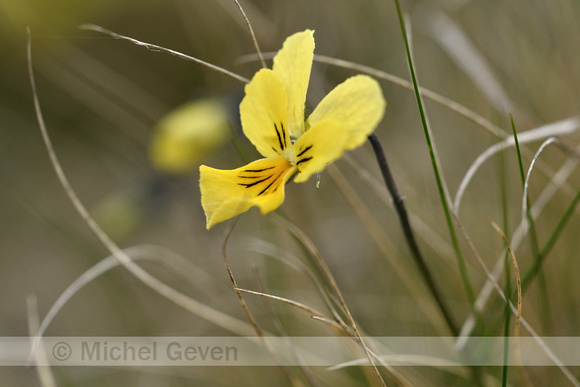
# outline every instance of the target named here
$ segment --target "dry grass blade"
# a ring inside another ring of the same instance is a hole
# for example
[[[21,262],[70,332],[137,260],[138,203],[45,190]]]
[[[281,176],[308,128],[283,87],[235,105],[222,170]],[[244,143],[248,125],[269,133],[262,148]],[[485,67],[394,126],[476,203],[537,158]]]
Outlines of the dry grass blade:
[[[299,368],[306,379],[309,385],[314,386],[318,385],[304,365],[304,364],[294,345],[292,343],[287,332],[275,311],[269,299],[267,298],[263,298],[265,307],[277,332],[282,338],[296,363],[299,364]],[[255,278],[260,292],[266,294],[265,286],[259,274],[258,268],[254,265],[253,269]],[[294,386],[300,386],[302,385],[301,381],[284,366],[282,366],[283,371]]]
[[[57,387],[56,381],[50,367],[42,364],[48,364],[48,357],[42,344],[38,345],[32,343],[31,356],[33,356],[36,363],[35,367],[42,387]],[[27,299],[28,323],[29,333],[32,338],[38,330],[38,310],[36,297],[30,295]]]
[[[580,159],[580,153],[575,149],[567,145],[558,139],[554,137],[549,138],[540,146],[531,162],[527,172],[524,185],[524,189],[522,203],[522,221],[524,232],[527,232],[527,209],[528,201],[527,201],[530,176],[536,162],[543,151],[547,146],[553,143],[557,145],[566,152],[572,156],[577,157],[575,158]]]
[[[555,136],[563,136],[574,132],[580,129],[580,117],[575,117],[569,118],[526,131],[518,135],[518,143],[523,144],[545,139],[545,138]],[[484,163],[494,155],[504,150],[515,146],[515,141],[513,137],[509,137],[498,143],[490,147],[480,154],[471,165],[465,174],[457,190],[453,204],[454,212],[459,213],[461,202],[465,192],[469,184],[472,180],[475,174]]]
[[[333,165],[328,165],[327,170],[333,180],[369,233],[391,266],[408,289],[414,292],[420,291],[421,297],[416,297],[416,301],[427,319],[431,320],[432,325],[436,327],[441,327],[445,325],[440,316],[439,312],[429,300],[426,288],[422,282],[416,280],[416,276],[409,267],[399,260],[396,254],[391,253],[397,250],[391,242],[389,237],[383,230],[378,222],[355,192],[342,173]]]
[[[263,255],[264,256],[277,260],[290,267],[300,273],[305,274],[314,286],[321,299],[332,314],[336,316],[337,312],[335,308],[335,303],[330,298],[325,289],[313,271],[300,260],[287,250],[279,248],[273,244],[262,240],[255,239],[248,245],[247,249]]]
[[[455,62],[460,69],[467,74],[488,99],[495,107],[499,112],[512,112],[516,111],[512,102],[484,58],[459,27],[448,17],[444,13],[433,8],[429,8],[429,21],[428,25],[432,36]]]
[[[510,246],[507,238],[505,234],[495,222],[492,222],[492,226],[501,237],[512,261],[514,268],[516,278],[517,294],[517,313],[514,328],[514,335],[515,339],[514,344],[514,354],[518,363],[523,365],[521,351],[519,344],[520,330],[522,299],[522,287],[519,268],[517,262],[515,255]],[[522,365],[518,369],[522,383],[530,387],[532,384]]]
[[[97,263],[78,277],[64,290],[53,304],[44,318],[35,334],[33,346],[33,350],[54,318],[66,303],[86,285],[108,271],[120,265],[119,259],[111,255]],[[159,246],[147,245],[136,245],[123,250],[123,252],[133,260],[147,260],[156,261],[174,270],[177,274],[188,275],[188,279],[193,283],[197,285],[200,291],[204,291],[207,280],[204,276],[205,273],[197,273],[197,267],[193,268],[194,278],[189,277],[192,272],[190,265],[185,264],[173,252]]]
[[[327,318],[320,312],[315,309],[308,306],[304,304],[290,299],[261,292],[240,288],[238,288],[239,291],[245,293],[259,296],[288,304],[304,311],[310,314],[312,318],[320,319],[318,320],[323,321],[329,322],[329,325],[333,328],[342,330],[340,324]]]
[[[235,293],[241,306],[245,313],[261,343],[268,351],[286,376],[291,380],[294,379],[283,365],[282,367],[282,361],[274,349],[267,340],[266,341],[264,332],[260,327],[247,306],[236,281],[227,259],[227,243],[239,218],[236,218],[229,223],[224,233],[224,238],[222,244],[222,255],[224,262],[227,271]],[[268,337],[272,335],[267,332]]]
[[[565,190],[571,195],[573,195],[572,189],[565,185],[566,181],[578,164],[577,158],[569,158],[563,166],[556,172],[548,185],[544,188],[531,208],[530,212],[533,220],[537,218],[559,189]],[[504,267],[503,263],[504,251],[498,257],[494,266],[491,272],[491,278],[489,278],[480,290],[476,300],[475,308],[479,313],[483,312],[489,298],[493,292],[494,286],[493,281],[497,281],[503,272]],[[457,344],[461,347],[465,344],[476,324],[476,318],[473,312],[465,320],[461,329],[460,338]],[[511,242],[512,249],[516,250],[522,242],[526,234],[524,222],[520,222],[513,235]]]
[[[69,199],[81,217],[96,237],[126,269],[145,284],[169,300],[189,311],[205,319],[234,333],[244,336],[250,335],[252,331],[247,325],[228,315],[201,303],[179,292],[150,274],[135,263],[118,247],[100,227],[91,216],[76,194],[66,176],[55,152],[44,121],[37,92],[32,63],[30,37],[29,33],[28,50],[28,67],[37,119],[45,145],[55,172]]]
[[[504,233],[501,229],[496,223],[492,222],[492,226],[496,231],[502,238],[504,242],[506,248],[511,258],[515,273],[516,277],[517,293],[517,309],[516,320],[514,330],[514,336],[518,337],[520,334],[521,306],[522,306],[522,294],[520,274],[519,269],[515,255],[510,246],[507,238]]]
[[[378,381],[381,386],[386,386],[386,385],[372,358],[370,350],[365,343],[358,327],[348,308],[334,277],[326,263],[316,248],[313,242],[300,230],[288,221],[281,218],[276,218],[283,223],[283,225],[296,239],[300,240],[307,249],[316,262],[321,271],[324,275],[332,291],[337,298],[342,310],[346,316],[355,336],[354,336],[364,351],[367,358]]]
[[[264,58],[261,51],[255,34],[248,17],[247,16],[244,10],[240,4],[238,0],[234,0],[235,3],[239,9],[245,21],[253,42],[257,54],[260,60],[261,64],[263,68],[267,68]]]
[[[469,248],[486,274],[491,288],[496,290],[504,302],[508,303],[513,314],[520,317],[520,323],[535,340],[548,356],[561,371],[568,380],[575,386],[580,387],[580,383],[570,371],[541,338],[535,330],[520,313],[517,307],[513,305],[497,282],[495,272],[491,273],[482,259],[458,217],[454,215],[456,222],[466,241]],[[463,330],[468,325],[467,320],[454,345],[455,350],[459,352],[464,348],[470,336],[463,335]],[[475,318],[471,314],[468,320],[475,321]],[[479,312],[481,306],[476,303],[475,306]],[[501,257],[505,256],[505,252],[503,252]],[[470,322],[469,326],[472,328],[471,324],[475,322]]]
[[[424,87],[419,87],[419,91],[421,95],[428,99],[452,110],[479,126],[483,128],[498,138],[505,138],[509,135],[503,129],[466,107],[454,101]],[[345,60],[318,54],[314,54],[314,62],[326,64],[356,71],[381,79],[411,91],[415,90],[412,83],[402,78],[375,68],[361,64]],[[257,54],[244,55],[238,59],[238,63],[243,63],[257,60]],[[269,52],[263,54],[265,58],[271,59],[275,53]]]
[[[114,38],[128,41],[139,46],[141,46],[153,52],[161,52],[169,54],[173,56],[199,64],[212,70],[232,78],[243,83],[248,83],[249,79],[246,78],[220,67],[191,56],[164,47],[140,41],[136,39],[122,35],[93,24],[83,24],[78,27],[85,30],[89,30],[105,34]]]
[[[450,261],[450,257],[454,254],[450,244],[445,240],[430,226],[419,216],[415,213],[408,209],[410,219],[415,232],[421,238],[423,242],[431,247],[442,258]],[[392,207],[392,200],[385,187],[384,183],[370,173],[368,169],[364,167],[349,154],[344,154],[341,160],[345,161],[347,165],[351,168],[364,183],[366,183],[379,199],[385,204]]]

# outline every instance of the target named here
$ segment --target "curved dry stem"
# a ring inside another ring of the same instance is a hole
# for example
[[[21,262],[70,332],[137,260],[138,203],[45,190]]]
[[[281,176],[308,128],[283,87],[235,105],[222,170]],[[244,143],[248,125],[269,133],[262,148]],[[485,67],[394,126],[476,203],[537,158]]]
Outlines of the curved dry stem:
[[[522,305],[522,296],[521,281],[519,269],[515,255],[511,248],[508,240],[505,234],[498,225],[494,222],[492,222],[492,226],[496,231],[502,238],[504,242],[506,248],[511,258],[515,273],[516,278],[517,292],[517,311],[515,324],[514,331],[514,336],[518,337],[520,334],[521,307]]]
[[[461,202],[465,192],[469,184],[472,180],[475,174],[484,163],[494,155],[504,150],[515,146],[515,141],[513,137],[509,137],[500,142],[493,145],[480,154],[471,165],[464,176],[457,190],[453,204],[453,208],[456,213],[459,213]],[[569,118],[526,131],[518,135],[518,143],[523,144],[533,142],[549,137],[566,135],[574,132],[580,128],[580,117],[575,117]]]
[[[568,178],[577,166],[579,161],[575,158],[569,158],[559,170],[554,175],[550,182],[539,195],[537,199],[532,206],[530,212],[532,219],[536,219],[542,212],[558,190],[566,187],[565,184]],[[483,311],[493,291],[494,286],[492,280],[497,281],[503,272],[504,265],[503,263],[505,252],[502,252],[498,257],[494,266],[491,272],[492,278],[487,280],[480,290],[476,300],[475,309],[479,312]],[[462,347],[467,341],[475,326],[476,320],[475,314],[472,312],[465,320],[461,329],[458,342],[459,347]],[[512,249],[516,250],[524,239],[526,232],[524,232],[524,225],[520,222],[513,235],[511,242]]]
[[[327,280],[330,287],[337,298],[340,305],[347,318],[350,325],[354,332],[357,341],[364,351],[376,377],[378,382],[383,386],[387,386],[386,385],[375,364],[372,358],[370,350],[363,340],[361,333],[348,308],[334,277],[331,272],[325,261],[318,251],[313,242],[289,221],[281,218],[276,218],[283,223],[285,228],[290,231],[293,236],[301,241],[314,259]]]
[[[268,351],[286,376],[292,381],[292,377],[288,372],[284,366],[282,366],[282,362],[280,358],[267,340],[265,340],[265,335],[263,331],[260,327],[247,306],[236,281],[227,259],[227,244],[239,217],[238,219],[237,217],[229,223],[224,233],[224,238],[222,244],[222,255],[224,262],[227,271],[235,293],[241,306],[245,313],[261,343]],[[271,334],[267,333],[269,337]]]
[[[344,176],[337,167],[331,164],[326,169],[337,186],[357,215],[388,262],[408,289],[415,291],[419,290],[424,297],[416,297],[417,303],[423,312],[425,317],[430,320],[433,326],[444,326],[445,322],[439,318],[440,314],[430,301],[427,289],[422,282],[417,283],[416,276],[412,271],[403,261],[399,260],[396,254],[391,253],[398,250],[392,242],[379,223],[362,201]]]
[[[155,291],[169,300],[189,311],[227,330],[243,336],[249,335],[252,331],[247,325],[232,317],[207,306],[179,292],[150,274],[139,266],[116,245],[94,220],[80,200],[68,180],[56,155],[44,121],[38,97],[32,64],[30,34],[28,34],[28,67],[31,84],[36,115],[43,139],[54,170],[69,199],[81,217],[96,237],[119,262],[133,275]]]
[[[527,232],[527,212],[528,200],[527,202],[528,194],[529,180],[534,166],[540,155],[547,146],[553,143],[558,145],[558,146],[569,154],[577,158],[580,158],[578,151],[568,146],[558,139],[554,137],[549,138],[540,146],[531,162],[526,175],[524,186],[522,204],[522,221],[524,232]]]
[[[232,271],[229,265],[227,257],[227,244],[235,226],[237,223],[238,218],[236,218],[231,222],[229,223],[224,233],[224,238],[222,244],[222,255],[226,269],[234,290],[243,309],[247,317],[254,329],[254,331],[259,337],[263,337],[264,335],[253,316],[249,310],[240,292],[234,276]]]
[[[333,328],[342,330],[339,324],[331,320],[326,317],[320,312],[315,309],[308,306],[304,304],[290,299],[261,292],[249,290],[248,289],[238,288],[239,291],[244,293],[251,294],[259,296],[281,302],[288,304],[304,311],[310,314],[312,318],[316,318],[322,321],[327,321],[333,324],[329,324]]]
[[[264,298],[263,301],[268,314],[269,315],[277,333],[281,336],[297,364],[302,373],[307,380],[309,385],[314,386],[316,384],[307,368],[303,364],[301,357],[295,347],[292,343],[285,328],[274,310],[272,304],[268,298]],[[260,292],[265,294],[266,292],[265,287],[259,273],[258,269],[254,264],[253,269],[255,278]],[[281,365],[283,371],[287,376],[292,384],[293,385],[301,384],[299,380],[289,371],[287,367],[282,367]]]
[[[498,126],[495,125],[485,118],[466,107],[456,102],[437,93],[423,87],[419,87],[419,91],[422,96],[448,108],[466,118],[470,121],[483,128],[498,138],[506,138],[509,134]],[[368,66],[345,60],[318,54],[314,54],[314,61],[360,72],[391,83],[412,91],[414,90],[412,83],[402,78],[380,70]],[[256,54],[250,54],[238,58],[237,64],[244,63],[258,59]],[[270,59],[276,54],[273,52],[263,53],[264,57]]]
[[[33,356],[36,362],[35,367],[38,377],[42,387],[57,387],[56,381],[50,367],[41,364],[49,364],[47,353],[43,345],[42,344],[38,345],[33,342],[31,348],[29,358],[27,363],[30,364]],[[32,338],[34,336],[34,332],[38,330],[38,324],[39,320],[38,315],[38,309],[37,300],[34,295],[29,295],[27,298],[28,326],[29,334]]]
[[[249,79],[246,78],[220,67],[191,56],[189,56],[180,52],[149,43],[143,42],[133,38],[122,35],[93,24],[82,24],[78,27],[84,30],[89,30],[105,34],[114,38],[128,41],[139,46],[141,46],[153,52],[163,52],[182,59],[196,63],[205,67],[234,79],[243,83],[249,83]]]
[[[502,87],[501,83],[484,57],[459,26],[449,17],[434,7],[430,7],[427,25],[431,33],[430,35],[443,49],[456,64],[458,68],[466,74],[486,97],[499,113],[519,111],[510,99],[506,91]]]
[[[115,256],[110,255],[93,266],[78,277],[64,290],[53,304],[45,316],[35,334],[34,340],[32,348],[34,349],[52,321],[68,301],[85,286],[103,274],[121,264]],[[176,273],[184,275],[191,272],[190,270],[182,271],[183,265],[179,264],[178,265],[172,264],[178,261],[178,256],[167,249],[158,246],[150,245],[137,245],[123,250],[123,252],[133,260],[149,260],[156,261],[174,269]],[[192,283],[199,285],[199,289],[203,291],[205,287],[200,285],[207,281],[196,274],[196,278]],[[193,268],[197,271],[199,268]]]
[[[512,312],[516,317],[519,316],[519,321],[526,331],[531,335],[546,354],[562,372],[569,381],[575,386],[580,386],[580,382],[576,378],[556,355],[547,345],[533,328],[521,314],[521,310],[513,304],[505,294],[503,290],[497,282],[495,270],[492,274],[485,264],[459,218],[454,214],[455,220],[469,248],[484,271],[488,279],[491,289],[495,289],[502,300],[508,304]],[[464,348],[470,336],[463,335],[463,328],[454,345],[455,350],[459,352]],[[470,318],[474,325],[475,317],[471,315]],[[505,250],[501,256],[505,257]],[[503,267],[502,261],[499,265]],[[475,307],[478,307],[477,301]]]
[[[522,284],[520,276],[520,272],[515,255],[510,246],[507,238],[505,234],[498,225],[492,222],[492,225],[496,231],[502,238],[512,261],[514,268],[516,278],[517,294],[517,313],[514,328],[514,335],[515,339],[514,346],[514,353],[517,362],[521,365],[523,364],[521,353],[521,349],[519,344],[521,317],[522,299]],[[523,367],[519,366],[518,370],[521,379],[525,385],[530,386],[532,385]]]
[[[293,269],[307,276],[314,286],[322,300],[330,312],[336,315],[335,305],[323,287],[317,279],[315,273],[300,260],[288,251],[279,248],[273,244],[265,241],[256,239],[255,242],[248,246],[248,250],[252,251],[277,260],[287,265]]]
[[[235,3],[239,9],[245,21],[252,39],[257,54],[260,60],[261,64],[263,68],[267,68],[264,58],[260,49],[259,46],[257,39],[250,22],[245,12],[240,4],[238,0],[234,0]]]

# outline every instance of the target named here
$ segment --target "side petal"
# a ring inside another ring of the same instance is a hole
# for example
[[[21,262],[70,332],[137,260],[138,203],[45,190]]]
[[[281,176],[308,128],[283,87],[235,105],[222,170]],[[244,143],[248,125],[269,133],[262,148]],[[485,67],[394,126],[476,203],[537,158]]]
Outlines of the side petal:
[[[294,180],[297,182],[304,182],[312,175],[324,169],[326,165],[339,158],[345,149],[348,137],[348,133],[340,123],[330,120],[318,123],[312,127],[295,142],[294,147],[296,162],[299,172]]]
[[[340,122],[349,134],[348,142],[346,146],[347,151],[353,149],[363,144],[366,139],[374,130],[383,117],[386,105],[382,91],[378,82],[366,75],[357,75],[346,80],[331,91],[319,104],[308,118],[307,125],[314,126],[323,121],[330,120]]]
[[[281,80],[284,85],[288,98],[288,124],[291,137],[295,139],[299,138],[304,131],[304,115],[306,96],[312,65],[314,52],[314,40],[313,35],[314,31],[310,30],[305,31],[293,34],[285,40],[282,48],[273,59],[273,70]]]
[[[220,170],[201,165],[200,170],[200,179],[201,201],[206,217],[206,225],[208,229],[219,223],[245,212],[253,206],[258,206],[263,214],[273,211],[280,206],[284,199],[284,186],[289,177],[296,171],[296,167],[291,165],[287,159],[282,157],[257,160],[243,167],[232,170]]]
[[[273,71],[268,69],[262,69],[256,73],[249,84],[245,88],[245,96],[240,105],[241,122],[244,133],[261,154],[266,157],[276,157],[287,153],[287,149],[291,149],[291,144],[287,127],[287,117],[286,112],[287,98],[283,83]]]

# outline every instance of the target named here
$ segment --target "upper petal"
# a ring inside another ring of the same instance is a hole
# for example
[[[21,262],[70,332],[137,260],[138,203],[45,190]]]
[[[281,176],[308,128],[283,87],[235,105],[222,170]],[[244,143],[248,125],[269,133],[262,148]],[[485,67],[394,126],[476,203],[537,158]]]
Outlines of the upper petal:
[[[285,154],[287,149],[292,148],[287,127],[287,117],[286,112],[287,98],[284,86],[279,78],[272,70],[262,69],[255,74],[251,81],[245,88],[245,96],[240,105],[241,122],[244,133],[261,154],[266,157],[274,157]]]
[[[314,126],[319,123],[330,119],[341,123],[348,134],[346,149],[349,150],[360,146],[373,131],[383,117],[386,105],[381,88],[377,81],[366,75],[357,75],[346,80],[331,91],[320,103],[308,118],[307,125]]]
[[[304,131],[304,115],[307,90],[312,66],[314,47],[314,40],[313,35],[314,31],[310,30],[305,31],[293,34],[285,40],[282,48],[273,59],[273,70],[278,76],[284,85],[288,99],[288,123],[290,134],[294,139],[298,138]]]
[[[232,170],[220,170],[201,165],[200,170],[200,179],[201,201],[207,220],[206,225],[208,229],[219,223],[238,215],[246,211],[253,206],[258,206],[263,214],[273,211],[280,206],[284,199],[284,186],[289,177],[296,171],[296,167],[291,165],[285,157],[276,157],[257,160],[243,167]]]
[[[307,131],[295,142],[294,147],[296,162],[299,172],[294,180],[297,182],[305,182],[311,175],[320,171],[329,163],[340,157],[345,149],[348,138],[348,133],[341,123],[335,121],[327,120],[316,124]]]

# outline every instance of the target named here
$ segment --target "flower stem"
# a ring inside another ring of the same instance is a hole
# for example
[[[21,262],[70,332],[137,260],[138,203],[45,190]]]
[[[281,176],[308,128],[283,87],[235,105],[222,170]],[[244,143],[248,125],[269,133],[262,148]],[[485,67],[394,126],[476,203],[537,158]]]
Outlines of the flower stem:
[[[388,165],[384,151],[377,136],[373,133],[368,138],[372,146],[388,190],[391,197],[407,242],[416,264],[440,310],[446,322],[449,329],[454,336],[457,336],[458,330],[442,298],[429,269],[423,257],[415,239],[404,203],[404,199],[400,194],[395,183],[393,176]]]

